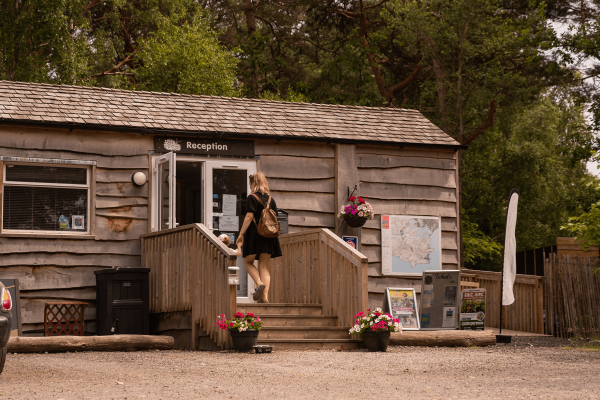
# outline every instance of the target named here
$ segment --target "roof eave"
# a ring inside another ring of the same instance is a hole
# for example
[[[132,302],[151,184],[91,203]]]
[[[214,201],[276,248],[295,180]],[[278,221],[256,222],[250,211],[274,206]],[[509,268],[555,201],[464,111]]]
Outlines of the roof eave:
[[[170,135],[204,137],[213,137],[243,139],[265,139],[286,140],[307,141],[333,143],[354,144],[368,144],[373,145],[374,143],[404,147],[439,148],[456,151],[468,149],[468,145],[454,144],[425,143],[421,142],[408,142],[386,141],[363,140],[306,136],[287,136],[264,134],[223,132],[213,131],[199,131],[179,130],[155,129],[139,127],[112,126],[95,124],[63,123],[44,121],[12,120],[13,119],[0,119],[0,125],[25,126],[66,129],[99,130],[117,132],[127,132],[157,135]]]

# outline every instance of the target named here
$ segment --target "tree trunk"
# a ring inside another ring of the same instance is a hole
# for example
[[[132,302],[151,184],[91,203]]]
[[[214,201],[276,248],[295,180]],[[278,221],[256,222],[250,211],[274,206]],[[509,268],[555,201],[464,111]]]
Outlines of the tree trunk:
[[[250,46],[254,38],[254,34],[256,30],[256,22],[252,0],[246,0],[246,7],[245,11],[247,28],[248,32],[247,33]],[[250,62],[250,70],[251,88],[253,95],[253,97],[258,98],[259,96],[259,69],[256,61],[251,55]]]

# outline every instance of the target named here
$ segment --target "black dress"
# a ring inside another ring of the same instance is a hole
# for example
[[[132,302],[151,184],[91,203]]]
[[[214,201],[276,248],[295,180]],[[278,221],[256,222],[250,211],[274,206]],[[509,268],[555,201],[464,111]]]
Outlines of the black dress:
[[[242,249],[242,253],[244,257],[249,255],[256,254],[256,260],[258,260],[260,254],[270,254],[272,258],[282,257],[282,252],[278,238],[266,238],[258,234],[254,221],[252,221],[245,234]],[[246,205],[246,212],[253,213],[255,221],[258,223],[264,207],[253,195],[247,196]],[[255,193],[263,202],[266,206],[269,196],[258,193],[259,192]],[[271,197],[270,208],[275,211],[277,210],[275,200]]]

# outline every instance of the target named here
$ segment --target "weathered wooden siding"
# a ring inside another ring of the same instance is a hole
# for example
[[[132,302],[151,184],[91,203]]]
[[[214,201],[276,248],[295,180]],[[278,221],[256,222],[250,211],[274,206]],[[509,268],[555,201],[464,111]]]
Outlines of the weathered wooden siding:
[[[256,140],[255,145],[255,153],[261,157],[258,168],[267,177],[273,196],[277,202],[277,206],[289,212],[289,232],[293,233],[315,228],[328,228],[332,230],[335,228],[335,210],[334,199],[335,193],[334,146],[321,143],[314,143],[283,141],[264,141]]]
[[[419,278],[383,276],[381,268],[381,247],[380,214],[438,216],[442,218],[442,265],[444,269],[458,269],[458,232],[457,228],[458,206],[457,200],[458,196],[456,166],[456,153],[452,151],[392,147],[356,146],[356,155],[361,196],[368,196],[369,201],[374,207],[378,215],[364,226],[361,233],[361,252],[369,258],[369,300],[371,306],[382,306],[385,287],[414,287],[419,294],[421,290],[421,282]]]
[[[95,270],[113,267],[140,267],[140,234],[147,233],[148,221],[148,183],[139,189],[131,183],[131,175],[138,170],[148,173],[148,151],[154,149],[153,137],[139,134],[32,128],[1,126],[0,131],[0,155],[54,159],[96,161],[94,191],[89,195],[95,198],[95,238],[77,239],[46,237],[16,237],[9,234],[0,236],[0,278],[20,278],[23,325],[23,334],[38,335],[43,331],[43,311],[45,302],[67,301],[85,301],[91,304],[86,310],[86,331],[95,333]]]

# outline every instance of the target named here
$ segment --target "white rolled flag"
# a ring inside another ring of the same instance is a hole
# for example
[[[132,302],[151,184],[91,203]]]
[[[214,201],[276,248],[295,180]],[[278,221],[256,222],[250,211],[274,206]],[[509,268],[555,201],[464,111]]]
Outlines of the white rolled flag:
[[[519,194],[519,190],[513,189],[509,197],[509,205],[508,205],[505,236],[503,272],[503,278],[502,305],[511,305],[515,301],[513,290],[514,283],[516,276],[516,242],[515,233],[517,218],[517,213]]]

